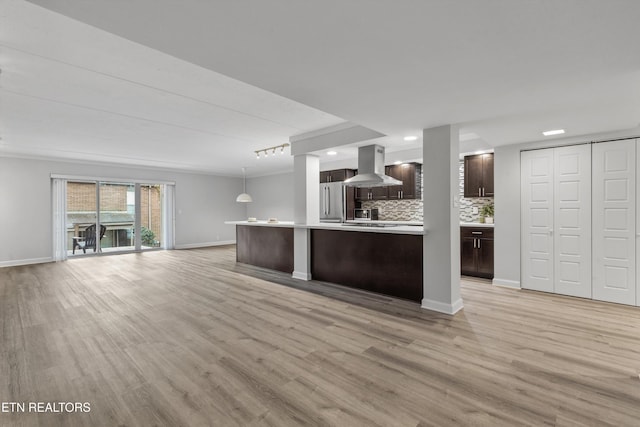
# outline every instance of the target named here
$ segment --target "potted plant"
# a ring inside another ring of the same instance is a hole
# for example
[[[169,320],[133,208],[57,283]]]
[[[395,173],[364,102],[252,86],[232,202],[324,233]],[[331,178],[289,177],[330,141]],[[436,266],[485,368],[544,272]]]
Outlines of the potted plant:
[[[494,222],[494,205],[495,204],[491,203],[482,207],[481,212],[481,218],[484,218],[484,222],[488,224],[493,224]]]

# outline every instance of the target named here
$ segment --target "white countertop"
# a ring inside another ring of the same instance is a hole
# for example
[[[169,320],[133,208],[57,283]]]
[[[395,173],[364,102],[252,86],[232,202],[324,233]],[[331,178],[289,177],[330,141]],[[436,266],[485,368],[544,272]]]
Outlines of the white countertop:
[[[367,227],[355,225],[348,225],[345,223],[329,223],[307,224],[296,224],[292,221],[279,221],[276,223],[271,223],[265,220],[251,221],[244,220],[242,221],[225,221],[225,224],[234,225],[264,226],[273,227],[299,228],[316,229],[325,229],[343,231],[370,232],[396,234],[403,234],[420,235],[427,234],[422,225],[396,225],[389,227]],[[389,223],[391,222],[378,221],[378,223]]]
[[[381,220],[369,220],[356,219],[352,220],[347,220],[346,223],[367,223],[380,224],[403,225],[419,226],[423,225],[423,221],[403,221]]]
[[[473,222],[460,222],[460,226],[463,227],[477,227],[490,228],[494,228],[494,224],[479,223]]]

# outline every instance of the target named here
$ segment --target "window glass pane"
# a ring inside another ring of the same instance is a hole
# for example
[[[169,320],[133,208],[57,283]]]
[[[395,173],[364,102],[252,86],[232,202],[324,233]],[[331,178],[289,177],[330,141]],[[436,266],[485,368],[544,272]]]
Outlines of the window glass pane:
[[[163,242],[162,237],[162,211],[163,185],[141,185],[141,190],[140,194],[141,202],[141,244],[143,250],[161,247]]]
[[[100,225],[106,227],[105,233],[100,246],[103,252],[121,251],[126,250],[130,251],[135,249],[134,245],[135,197],[135,188],[133,184],[127,183],[110,183],[100,182]]]
[[[96,210],[96,184],[84,182],[67,182],[67,214],[66,218],[67,228],[67,248],[69,256],[87,253],[96,253],[96,248],[95,243],[90,235],[95,227],[97,217]]]

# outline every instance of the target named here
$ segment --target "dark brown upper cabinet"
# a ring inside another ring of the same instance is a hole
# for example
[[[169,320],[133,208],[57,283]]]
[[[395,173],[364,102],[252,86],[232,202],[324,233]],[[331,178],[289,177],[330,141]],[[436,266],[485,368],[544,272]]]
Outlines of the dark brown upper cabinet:
[[[356,172],[352,169],[337,169],[339,170],[321,171],[320,174],[320,183],[334,182],[338,182],[343,181],[354,176]]]
[[[477,155],[465,156],[464,161],[464,197],[468,198],[479,197],[494,197],[494,174],[493,170],[494,154],[491,153]]]
[[[355,199],[359,201],[366,200],[387,200],[388,196],[388,187],[356,187],[355,190]]]
[[[415,163],[405,163],[397,165],[386,166],[385,173],[390,176],[403,182],[403,184],[398,186],[392,186],[388,187],[388,199],[421,199],[421,164]]]

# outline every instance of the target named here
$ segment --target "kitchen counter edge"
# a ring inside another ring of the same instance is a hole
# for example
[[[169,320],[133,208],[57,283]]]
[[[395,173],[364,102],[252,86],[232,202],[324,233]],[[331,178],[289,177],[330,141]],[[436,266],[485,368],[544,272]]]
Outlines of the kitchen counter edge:
[[[465,222],[460,222],[460,226],[463,227],[471,227],[490,228],[494,228],[494,225],[496,224],[479,223]]]
[[[257,221],[253,222],[245,221],[226,221],[223,223],[230,225],[264,226],[271,227],[301,228],[312,229],[321,229],[341,231],[369,232],[395,234],[427,235],[428,230],[424,230],[423,226],[400,225],[391,227],[368,227],[343,225],[339,223],[297,224],[292,221],[280,221],[276,223],[272,223],[265,221]]]

